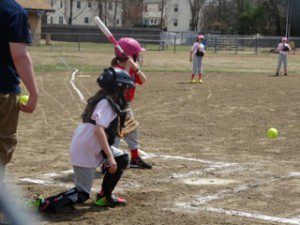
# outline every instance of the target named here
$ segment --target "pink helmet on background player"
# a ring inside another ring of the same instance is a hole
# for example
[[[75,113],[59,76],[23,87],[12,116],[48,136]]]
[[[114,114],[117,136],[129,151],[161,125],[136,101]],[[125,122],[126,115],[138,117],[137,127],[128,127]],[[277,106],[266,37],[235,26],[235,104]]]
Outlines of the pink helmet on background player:
[[[140,52],[145,51],[145,50],[138,41],[132,38],[128,37],[122,37],[124,38],[120,38],[117,42],[127,55],[135,59],[137,58]],[[123,58],[125,57],[122,55],[116,47],[115,50],[116,56]]]
[[[198,36],[197,34],[197,39],[205,39],[204,35],[200,34]]]
[[[288,40],[287,37],[282,37],[282,41],[288,42],[286,41]]]

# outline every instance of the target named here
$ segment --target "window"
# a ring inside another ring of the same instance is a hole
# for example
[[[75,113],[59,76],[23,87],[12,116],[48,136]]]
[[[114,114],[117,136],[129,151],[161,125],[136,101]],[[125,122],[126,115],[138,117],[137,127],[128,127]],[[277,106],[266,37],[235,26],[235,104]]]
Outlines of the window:
[[[59,24],[63,24],[63,17],[61,15],[59,18]]]
[[[108,4],[108,10],[112,10],[112,3],[110,1]]]
[[[50,17],[50,24],[53,24],[53,17]]]
[[[50,4],[51,2],[51,7],[53,7],[53,0],[51,0],[51,1]]]
[[[174,4],[174,12],[178,12],[178,4]]]
[[[120,19],[116,19],[116,24],[120,24]]]
[[[173,22],[173,26],[176,27],[178,26],[178,19],[174,19]]]
[[[88,8],[91,8],[92,6],[92,2],[90,0],[88,3]]]
[[[81,1],[77,1],[77,9],[80,9],[81,7]]]
[[[60,8],[63,8],[63,1],[60,1]]]
[[[87,23],[85,24],[89,23],[89,18],[87,17],[84,18],[84,23]]]

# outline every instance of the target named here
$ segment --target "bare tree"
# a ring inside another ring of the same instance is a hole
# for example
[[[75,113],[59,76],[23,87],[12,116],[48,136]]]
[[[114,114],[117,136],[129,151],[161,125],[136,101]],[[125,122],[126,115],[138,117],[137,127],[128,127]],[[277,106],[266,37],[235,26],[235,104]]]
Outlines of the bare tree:
[[[190,26],[192,31],[194,31],[198,29],[199,17],[199,15],[201,8],[203,5],[205,1],[206,0],[189,0],[191,12],[191,22]]]
[[[118,0],[113,1],[115,2],[115,5],[113,17],[113,25],[115,28],[116,24],[116,20],[117,12],[118,4]]]
[[[68,25],[72,25],[74,20],[81,14],[82,14],[85,9],[86,9],[87,5],[86,4],[83,8],[82,6],[81,9],[75,13],[74,12],[74,4],[75,0],[62,0],[58,2],[61,4],[61,5],[55,9],[64,17],[64,18]],[[57,3],[58,1],[54,2]]]
[[[162,0],[160,4],[162,4],[158,7],[160,7],[161,13],[160,22],[159,26],[161,30],[164,30],[166,25],[165,23],[166,23],[165,7],[166,7],[167,0]]]
[[[122,3],[122,18],[123,24],[124,26],[128,26],[141,25],[142,23],[142,16],[143,4],[143,0],[123,0]]]

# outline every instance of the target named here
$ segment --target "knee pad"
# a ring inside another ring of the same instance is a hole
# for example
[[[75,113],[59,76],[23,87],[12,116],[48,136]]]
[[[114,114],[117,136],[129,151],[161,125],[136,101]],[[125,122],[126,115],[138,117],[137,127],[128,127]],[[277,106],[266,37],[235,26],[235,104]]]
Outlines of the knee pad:
[[[118,170],[124,170],[128,167],[129,161],[129,157],[127,153],[124,154],[115,158],[117,165]]]

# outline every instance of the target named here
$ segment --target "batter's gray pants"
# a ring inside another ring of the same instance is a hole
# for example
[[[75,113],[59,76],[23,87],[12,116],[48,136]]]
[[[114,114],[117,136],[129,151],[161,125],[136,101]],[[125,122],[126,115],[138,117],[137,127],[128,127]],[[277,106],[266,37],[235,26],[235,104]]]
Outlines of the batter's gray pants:
[[[76,187],[78,191],[85,191],[85,192],[90,194],[92,187],[93,181],[95,174],[96,168],[88,168],[76,166],[73,165],[74,175],[74,179],[75,187]],[[115,158],[124,154],[127,154],[123,151],[121,150],[112,146],[111,149],[112,153]],[[103,159],[100,164],[103,164],[108,162],[108,160],[103,158]]]
[[[287,68],[287,55],[281,54],[279,54],[278,60],[277,73],[280,71],[282,63],[284,65],[284,69],[286,72]]]
[[[194,54],[193,61],[193,74],[197,75],[198,74],[202,74],[202,61],[203,57],[195,55]]]
[[[139,145],[138,136],[139,136],[138,129],[135,130],[124,137],[124,139],[128,146],[129,150],[139,149]],[[118,137],[116,137],[113,146],[117,147],[118,148],[120,144],[121,139]],[[133,118],[133,114],[132,109],[129,108],[128,112],[127,113],[127,117],[132,118]]]

